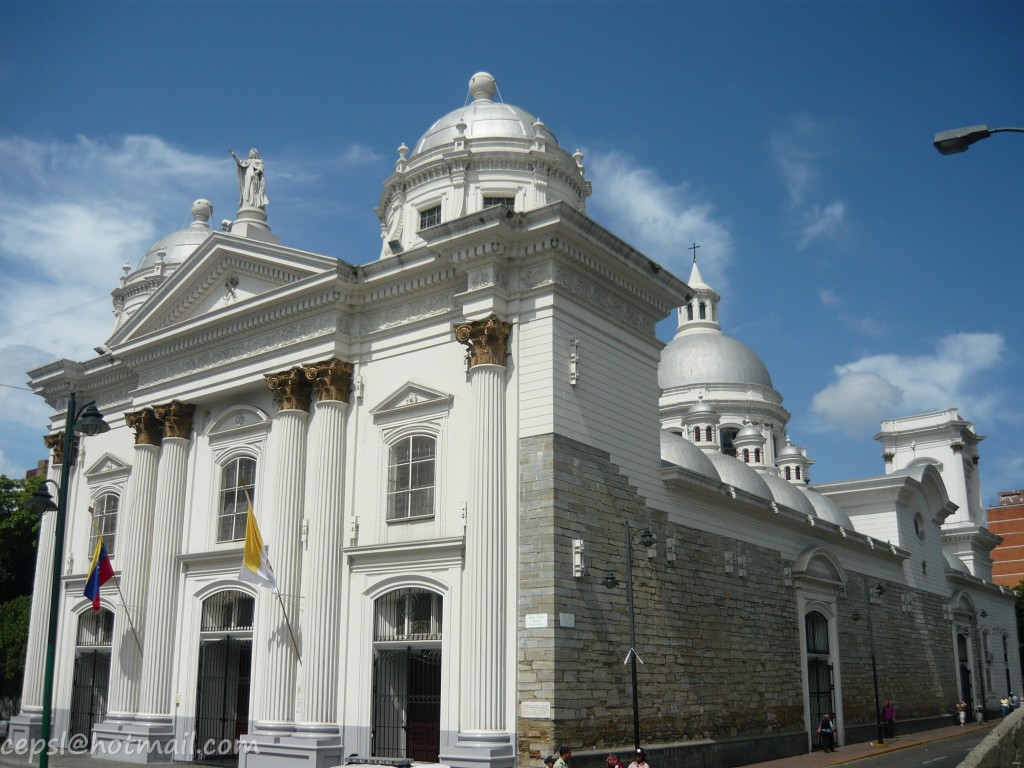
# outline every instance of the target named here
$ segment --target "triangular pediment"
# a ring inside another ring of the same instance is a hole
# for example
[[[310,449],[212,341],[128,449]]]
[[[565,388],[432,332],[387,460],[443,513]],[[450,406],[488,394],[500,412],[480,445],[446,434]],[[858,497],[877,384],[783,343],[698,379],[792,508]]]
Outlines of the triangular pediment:
[[[451,394],[444,393],[412,382],[407,382],[370,411],[375,419],[387,419],[393,417],[403,417],[409,414],[421,414],[434,413],[448,410],[454,398]]]
[[[113,480],[123,477],[129,473],[131,468],[129,465],[111,454],[105,453],[85,471],[85,476],[92,482]]]
[[[307,279],[336,271],[338,261],[332,258],[247,239],[215,233],[174,272],[124,325],[116,331],[108,342],[108,346],[124,344],[149,334],[204,317],[226,312],[237,306],[263,297]]]

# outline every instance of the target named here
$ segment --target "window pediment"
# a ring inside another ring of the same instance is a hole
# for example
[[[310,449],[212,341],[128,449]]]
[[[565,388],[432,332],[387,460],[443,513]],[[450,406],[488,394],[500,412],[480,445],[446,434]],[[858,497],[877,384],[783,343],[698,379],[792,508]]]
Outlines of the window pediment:
[[[111,454],[105,453],[85,472],[85,476],[90,484],[109,482],[115,482],[125,479],[130,473],[132,467]]]
[[[452,394],[447,394],[412,382],[408,382],[385,399],[370,411],[377,423],[412,417],[421,418],[446,412],[449,410],[454,398]]]

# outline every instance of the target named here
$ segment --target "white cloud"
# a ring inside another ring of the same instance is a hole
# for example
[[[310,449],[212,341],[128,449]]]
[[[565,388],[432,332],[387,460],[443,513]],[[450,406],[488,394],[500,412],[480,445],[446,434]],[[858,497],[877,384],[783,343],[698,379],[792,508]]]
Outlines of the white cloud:
[[[821,185],[821,167],[829,152],[827,145],[829,133],[825,126],[806,115],[794,115],[787,126],[773,134],[770,141],[771,154],[780,172],[787,192],[789,206],[794,216],[794,224],[799,230],[798,249],[803,249],[812,242],[821,238],[832,239],[840,235],[846,214],[846,205],[841,199],[826,203],[814,198],[821,196],[818,189]]]
[[[816,204],[807,208],[803,214],[805,222],[798,247],[801,249],[807,246],[812,241],[822,237],[831,238],[838,233],[843,222],[845,210],[845,204],[841,201],[835,201],[823,207]]]
[[[689,248],[694,243],[699,244],[698,256],[702,277],[720,292],[725,288],[725,274],[734,250],[732,237],[725,223],[716,218],[711,205],[695,199],[686,183],[673,185],[665,181],[653,169],[637,165],[633,158],[617,152],[589,154],[587,160],[588,172],[593,179],[594,193],[588,202],[588,213],[612,231],[684,280],[689,276],[692,254]]]
[[[845,311],[845,301],[842,296],[829,289],[821,288],[818,292],[819,299],[823,306],[833,309],[836,317],[839,321],[863,335],[875,337],[886,335],[886,326],[881,320],[862,314],[851,314]]]
[[[18,476],[46,454],[41,439],[52,411],[40,398],[22,390],[28,370],[59,358],[86,359],[95,356],[91,349],[109,336],[113,323],[110,292],[117,286],[125,261],[137,266],[147,247],[159,236],[189,224],[189,205],[206,190],[231,192],[235,182],[230,160],[186,153],[153,136],[130,136],[110,141],[96,141],[82,137],[72,142],[41,142],[19,137],[0,137],[0,267],[5,277],[0,283],[0,385],[0,438],[0,472]]]
[[[939,341],[933,354],[916,356],[888,355],[870,356],[836,368],[834,381],[813,397],[811,408],[823,428],[840,430],[850,435],[859,436],[877,430],[881,419],[958,406],[967,419],[992,420],[1002,397],[977,378],[979,374],[999,364],[1004,348],[1004,338],[998,334],[984,333],[952,334]]]

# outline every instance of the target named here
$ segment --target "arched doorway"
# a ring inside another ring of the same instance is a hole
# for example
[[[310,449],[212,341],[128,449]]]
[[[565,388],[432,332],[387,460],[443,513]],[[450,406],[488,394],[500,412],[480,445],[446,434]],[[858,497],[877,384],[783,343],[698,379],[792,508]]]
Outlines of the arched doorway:
[[[440,746],[442,595],[423,589],[400,589],[382,596],[375,601],[373,699],[372,756],[386,758],[402,758],[426,762],[437,762]]]
[[[84,613],[79,616],[76,638],[76,650],[73,677],[69,737],[79,736],[88,739],[91,746],[92,726],[105,718],[109,683],[111,648],[114,619],[114,613],[106,609]]]
[[[252,632],[255,604],[254,598],[240,591],[229,590],[214,594],[202,602],[202,610],[196,705],[194,760],[198,762],[236,763],[239,737],[249,731],[249,703],[252,657]]]
[[[816,734],[818,724],[825,713],[835,714],[834,679],[829,637],[828,618],[819,611],[813,610],[805,614],[805,633],[808,683],[808,699],[812,726],[817,737],[814,744],[815,748],[821,747],[820,736]]]
[[[973,711],[975,705],[973,695],[972,677],[970,663],[970,657],[968,640],[968,636],[966,632],[958,632],[957,636],[956,645],[957,660],[959,675],[960,694],[962,699],[969,704]]]

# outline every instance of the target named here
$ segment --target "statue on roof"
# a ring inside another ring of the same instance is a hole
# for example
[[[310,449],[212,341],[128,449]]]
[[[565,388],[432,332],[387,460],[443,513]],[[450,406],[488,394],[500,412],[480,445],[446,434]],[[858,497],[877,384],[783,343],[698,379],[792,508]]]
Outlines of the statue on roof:
[[[246,160],[240,160],[233,150],[229,150],[236,163],[237,168],[240,199],[239,208],[254,208],[263,210],[269,202],[266,196],[266,184],[264,172],[264,163],[257,150],[252,147]]]

